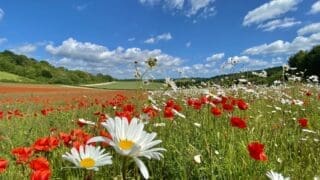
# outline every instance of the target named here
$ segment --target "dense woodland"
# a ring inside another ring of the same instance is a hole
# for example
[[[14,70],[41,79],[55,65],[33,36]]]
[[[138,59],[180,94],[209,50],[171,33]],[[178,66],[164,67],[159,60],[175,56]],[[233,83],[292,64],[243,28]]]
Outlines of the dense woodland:
[[[63,67],[55,67],[46,61],[38,61],[32,58],[29,58],[23,55],[17,55],[12,52],[8,51],[3,51],[5,52],[0,52],[0,71],[8,72],[34,80],[39,83],[60,84],[84,84],[93,83],[108,82],[114,80],[110,75],[106,75],[100,74],[95,75],[85,72],[78,70],[69,70]]]

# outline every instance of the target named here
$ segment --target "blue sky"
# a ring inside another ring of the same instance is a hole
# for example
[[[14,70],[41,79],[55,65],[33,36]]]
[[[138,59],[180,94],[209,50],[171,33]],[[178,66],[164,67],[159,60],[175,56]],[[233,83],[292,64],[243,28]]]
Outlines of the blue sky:
[[[320,44],[320,0],[314,0],[217,0],[96,0],[92,1],[70,0],[43,0],[39,1],[23,0],[2,0],[0,4],[0,50],[9,50],[41,60],[46,60],[57,66],[83,70],[93,73],[100,73],[109,74],[118,78],[132,78],[134,74],[134,61],[138,61],[141,71],[146,68],[143,62],[149,57],[157,57],[160,65],[150,73],[156,78],[171,77],[209,77],[220,74],[245,70],[260,69],[285,64],[289,56],[300,50],[309,50],[312,46]]]

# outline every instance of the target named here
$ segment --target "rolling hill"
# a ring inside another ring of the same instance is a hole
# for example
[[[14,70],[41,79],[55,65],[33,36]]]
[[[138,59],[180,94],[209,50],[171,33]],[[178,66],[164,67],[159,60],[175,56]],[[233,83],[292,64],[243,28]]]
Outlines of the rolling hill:
[[[113,77],[106,75],[100,74],[94,75],[83,71],[77,70],[69,70],[63,67],[56,67],[50,64],[46,61],[40,60],[36,60],[32,58],[29,58],[23,55],[17,55],[10,51],[0,52],[0,71],[26,78],[27,79],[20,78],[16,78],[21,80],[15,82],[30,82],[29,80],[40,83],[59,84],[70,84],[75,85],[80,84],[99,83],[112,81]],[[9,77],[7,75],[3,74],[3,77]],[[13,80],[15,79],[13,76],[9,76]],[[1,80],[6,78],[0,78],[0,82]]]

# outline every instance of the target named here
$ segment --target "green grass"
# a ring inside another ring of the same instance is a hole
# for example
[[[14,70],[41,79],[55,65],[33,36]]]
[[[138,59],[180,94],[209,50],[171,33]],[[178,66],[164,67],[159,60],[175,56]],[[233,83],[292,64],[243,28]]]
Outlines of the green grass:
[[[235,105],[235,110],[231,113],[224,112],[220,117],[214,117],[210,112],[210,105],[204,103],[200,111],[186,105],[184,101],[188,97],[200,97],[199,93],[177,93],[171,94],[182,107],[181,113],[185,115],[186,119],[178,117],[167,119],[163,117],[163,111],[145,125],[145,130],[149,132],[155,132],[159,135],[155,138],[163,141],[159,146],[168,150],[163,153],[164,158],[159,161],[142,158],[148,169],[152,179],[266,179],[266,172],[273,170],[293,179],[312,179],[320,174],[320,148],[319,144],[320,134],[320,117],[319,113],[320,103],[318,97],[319,87],[313,87],[302,85],[297,85],[278,88],[254,87],[254,93],[238,89],[224,89],[227,95],[243,99],[249,103],[249,110],[241,111]],[[32,146],[33,142],[40,137],[49,136],[57,136],[61,132],[68,132],[79,128],[73,120],[83,118],[98,122],[98,117],[93,114],[98,111],[106,113],[113,118],[116,111],[121,111],[122,107],[108,106],[102,109],[100,104],[96,104],[96,100],[88,96],[80,96],[72,102],[44,104],[48,107],[57,108],[75,106],[67,111],[60,111],[56,110],[47,116],[39,115],[35,117],[34,112],[39,113],[43,105],[21,101],[11,104],[0,104],[0,110],[6,111],[19,108],[24,114],[23,118],[15,118],[0,121],[0,157],[10,160],[10,166],[4,173],[0,174],[1,179],[23,179],[30,176],[30,168],[26,165],[15,164],[15,159],[10,153],[12,148],[22,146]],[[85,175],[85,170],[62,168],[73,166],[70,162],[63,160],[60,155],[71,150],[63,145],[48,153],[38,152],[34,156],[44,156],[48,158],[52,172],[52,179],[82,179]],[[113,165],[102,167],[95,175],[95,179],[112,179],[116,177],[121,177],[121,158],[111,147],[106,147],[106,152],[110,152],[113,157]],[[246,145],[256,140],[265,145],[264,150],[269,159],[263,162],[252,159],[249,155]],[[238,116],[246,119],[247,128],[239,129],[230,125],[230,116]],[[133,99],[122,104],[135,104],[135,114],[140,114],[143,106],[151,104],[145,99]],[[129,163],[127,177],[134,179],[143,179],[134,163]],[[290,96],[294,99],[300,99],[307,103],[303,106],[281,103],[281,98],[287,98],[283,93]],[[309,121],[308,128],[316,133],[304,133],[296,120],[305,116]],[[170,98],[156,93],[152,96],[157,102],[158,107],[163,108],[163,104]],[[97,136],[101,127],[86,126],[81,129],[93,136]],[[85,101],[86,107],[76,108],[80,99]],[[194,156],[200,154],[202,162],[199,164],[194,161]],[[304,92],[306,90],[312,91],[312,96],[307,97]],[[158,123],[164,123],[165,127],[154,127]],[[216,90],[212,87],[211,92],[216,95]],[[202,127],[197,127],[193,123],[199,123]],[[56,131],[50,132],[53,127]]]
[[[113,82],[108,83],[110,84],[94,85],[87,85],[88,87],[92,87],[104,89],[121,90],[130,90],[141,89],[154,90],[158,90],[164,87],[163,84],[164,83],[152,82],[145,84],[141,83],[143,82],[137,81],[115,81]]]
[[[36,81],[31,79],[20,76],[14,74],[1,71],[0,72],[0,81],[5,82],[16,82],[25,83],[36,82]]]

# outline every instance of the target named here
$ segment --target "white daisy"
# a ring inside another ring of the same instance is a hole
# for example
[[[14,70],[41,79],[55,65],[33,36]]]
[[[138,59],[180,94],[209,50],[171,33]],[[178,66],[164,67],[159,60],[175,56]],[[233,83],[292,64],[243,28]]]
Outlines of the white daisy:
[[[149,175],[148,171],[145,165],[138,157],[145,157],[149,159],[155,159],[159,160],[164,156],[160,153],[166,149],[162,148],[152,148],[161,143],[161,140],[154,140],[157,134],[153,132],[154,133],[149,133],[143,130],[144,126],[143,122],[136,118],[133,118],[129,124],[126,118],[115,117],[114,119],[110,118],[102,124],[108,131],[112,137],[112,139],[107,138],[99,136],[92,138],[87,143],[98,142],[106,142],[114,148],[116,152],[124,156],[128,156],[133,158],[139,169],[144,178],[148,179]]]
[[[67,152],[66,154],[62,155],[62,158],[69,161],[73,163],[76,167],[83,168],[90,170],[94,170],[97,171],[99,166],[103,166],[108,164],[112,164],[111,156],[109,156],[109,153],[104,153],[105,150],[100,148],[99,146],[95,147],[91,145],[85,145],[85,147],[81,145],[79,149],[79,151],[75,148],[71,148],[71,153]]]
[[[271,180],[290,180],[290,178],[289,177],[285,177],[281,174],[273,171],[272,170],[268,172],[267,172],[266,176]]]

